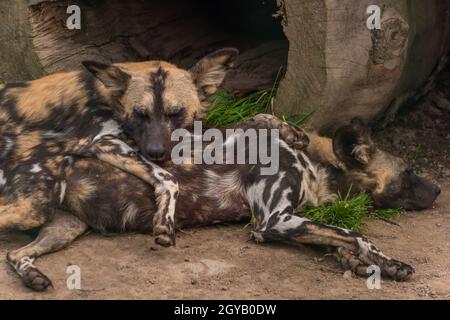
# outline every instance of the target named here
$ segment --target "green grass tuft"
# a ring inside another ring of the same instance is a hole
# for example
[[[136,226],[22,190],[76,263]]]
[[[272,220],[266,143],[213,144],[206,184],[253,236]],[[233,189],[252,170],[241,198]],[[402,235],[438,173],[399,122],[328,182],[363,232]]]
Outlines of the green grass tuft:
[[[240,97],[233,93],[228,91],[222,90],[217,91],[210,99],[211,109],[204,118],[203,121],[207,124],[214,127],[222,127],[240,123],[260,113],[273,113],[271,109],[273,96],[276,91],[275,87],[266,89],[260,90],[245,97]],[[313,111],[309,111],[291,116],[283,116],[282,114],[281,119],[296,128],[301,129],[309,118],[313,113]]]
[[[364,225],[363,217],[368,215],[370,202],[368,196],[364,194],[360,194],[350,199],[340,197],[332,204],[315,207],[308,207],[298,212],[298,214],[314,221],[341,227],[356,231],[360,231],[363,229]]]
[[[372,201],[367,194],[359,194],[351,198],[350,199],[348,194],[344,198],[339,195],[337,200],[334,203],[317,207],[311,207],[300,209],[297,213],[302,216],[312,220],[344,228],[355,231],[362,231],[365,225],[365,219],[368,217],[372,217],[380,219],[388,219],[394,217],[398,217],[402,211],[401,209],[384,209],[374,210]]]
[[[220,90],[214,94],[210,100],[212,107],[203,120],[207,124],[216,127],[221,127],[242,122],[260,113],[268,112],[271,102],[273,89],[265,89],[256,92],[245,97],[241,98],[231,92]]]

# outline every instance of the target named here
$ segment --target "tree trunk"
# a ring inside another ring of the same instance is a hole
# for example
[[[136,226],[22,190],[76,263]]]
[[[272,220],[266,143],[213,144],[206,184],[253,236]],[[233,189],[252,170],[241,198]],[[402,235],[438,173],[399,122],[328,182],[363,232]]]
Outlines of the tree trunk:
[[[81,60],[93,59],[104,62],[138,61],[149,59],[162,59],[174,62],[182,67],[188,67],[204,54],[224,46],[233,46],[240,49],[241,55],[234,69],[226,79],[225,88],[244,94],[259,89],[273,86],[276,80],[281,80],[274,107],[277,113],[292,114],[315,110],[310,122],[312,126],[326,132],[356,116],[370,121],[384,115],[394,114],[397,108],[418,94],[448,51],[449,45],[449,2],[437,0],[265,0],[217,0],[213,1],[159,0],[148,1],[136,0],[125,1],[115,0],[1,0],[0,5],[0,36],[4,44],[0,50],[0,81],[27,80],[48,73],[80,67]],[[370,31],[366,26],[366,8],[372,4],[378,4],[382,9],[382,30]],[[74,4],[80,6],[82,14],[82,30],[70,30],[66,27],[67,7]]]
[[[450,18],[448,1],[396,0],[375,1],[371,0],[329,0],[299,1],[279,0],[284,12],[284,31],[290,43],[287,71],[286,75],[279,88],[276,107],[290,113],[296,113],[300,111],[316,110],[309,123],[313,126],[327,132],[357,116],[367,120],[376,119],[386,111],[394,113],[402,103],[415,96],[439,64],[441,58],[445,57],[449,48],[449,26]],[[366,25],[366,8],[373,4],[378,4],[382,10],[381,31],[370,31]]]
[[[0,83],[12,81],[31,79],[40,77],[43,73],[43,69],[40,65],[39,60],[33,49],[33,45],[30,37],[31,31],[28,14],[28,8],[25,0],[0,0],[0,39],[1,43],[0,52]]]

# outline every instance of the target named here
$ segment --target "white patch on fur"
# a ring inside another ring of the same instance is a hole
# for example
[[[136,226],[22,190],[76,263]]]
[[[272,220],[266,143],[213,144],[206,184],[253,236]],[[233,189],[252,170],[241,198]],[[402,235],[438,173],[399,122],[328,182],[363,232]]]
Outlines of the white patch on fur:
[[[369,160],[370,147],[366,145],[356,145],[353,149],[351,153],[354,157],[357,160],[363,164],[368,164],[370,159]]]
[[[74,159],[73,156],[66,156],[64,157],[64,161],[65,161],[70,165],[72,165],[74,163]]]
[[[263,214],[263,219],[261,224],[266,225],[272,213],[276,212],[280,213],[284,211],[290,206],[292,206],[292,202],[288,198],[292,192],[292,188],[287,188],[283,190],[280,197],[277,202],[275,207],[271,210],[273,197],[274,193],[279,189],[280,184],[285,175],[285,172],[280,172],[280,176],[277,180],[272,186],[269,200],[265,203],[263,199],[264,190],[267,188],[267,179],[262,180],[255,184],[249,187],[246,192],[249,202],[252,207],[256,204]],[[272,228],[274,228],[280,231],[288,230],[296,226],[292,225],[291,227],[290,223],[284,223],[283,218],[287,215],[285,214],[280,216],[281,220]],[[263,232],[265,229],[265,227],[258,231]]]
[[[30,170],[31,173],[37,173],[41,171],[42,171],[42,167],[41,167],[40,163],[35,163]]]
[[[276,181],[272,186],[270,192],[270,197],[267,203],[270,207],[271,206],[273,198],[273,197],[275,193],[280,187],[281,182],[284,178],[286,173],[283,171],[284,172],[279,172],[278,177],[278,178]]]
[[[243,190],[242,180],[239,171],[236,170],[220,175],[211,170],[205,169],[205,176],[204,180],[206,185],[204,193],[205,196],[213,198],[218,199],[219,209],[225,209],[234,205],[234,201],[232,195],[237,194],[242,194]]]
[[[3,151],[2,149],[2,154],[1,152],[0,158],[4,158],[12,148],[14,144],[12,139],[8,137],[5,137],[5,146]]]
[[[301,151],[297,151],[297,153],[284,142],[285,141],[280,140],[280,147],[284,148],[292,154],[297,160],[293,165],[299,172],[303,172],[302,179],[299,183],[300,198],[303,191],[305,195],[301,203],[299,203],[299,207],[306,205],[317,206],[335,201],[337,196],[329,190],[328,179],[328,174],[326,170],[317,165],[313,164],[305,153]],[[304,168],[298,158],[298,157],[302,156],[307,166]],[[308,169],[310,170],[316,179],[311,179]]]
[[[378,255],[388,260],[391,260],[391,258],[385,255],[379,250],[375,248],[373,244],[370,243],[366,240],[358,236],[357,240],[360,252],[359,253],[360,257],[366,260],[365,262],[371,264],[371,260],[367,257],[369,257],[368,253],[370,252],[375,255]],[[371,247],[372,246],[377,250],[372,250]]]
[[[288,215],[282,215],[281,217],[280,215],[280,220],[274,227],[273,225],[273,229],[278,231],[281,233],[287,232],[291,230],[299,228],[304,222],[306,222],[310,221],[309,219],[293,215],[289,215],[291,220],[285,221],[284,222],[284,218],[288,216]]]
[[[100,124],[102,128],[100,132],[94,137],[93,142],[94,142],[100,139],[104,136],[108,135],[117,136],[121,133],[122,133],[122,130],[119,124],[114,120],[109,120]]]
[[[24,256],[14,265],[14,269],[16,270],[19,275],[24,275],[25,272],[30,268],[35,268],[34,264],[35,258],[32,258],[28,256]]]
[[[292,188],[290,187],[283,190],[280,198],[276,205],[272,211],[273,212],[280,212],[280,213],[284,211],[290,206],[292,206],[292,202],[288,199],[289,194],[293,193],[292,192]]]
[[[63,132],[56,132],[52,130],[48,131],[47,131],[42,134],[43,137],[46,138],[57,138],[62,137],[66,134]]]
[[[7,181],[7,180],[4,176],[4,171],[2,170],[0,170],[0,187],[4,187],[6,185]]]
[[[267,222],[267,220],[271,212],[270,213],[270,208],[264,203],[263,198],[263,194],[266,187],[266,179],[263,179],[254,184],[247,188],[246,193],[247,198],[250,205],[252,207],[253,207],[255,203],[263,212],[264,217],[262,222]]]
[[[60,205],[63,201],[66,193],[66,190],[67,186],[66,181],[62,181],[60,185],[61,188],[60,193]]]
[[[126,229],[127,224],[132,223],[134,222],[137,216],[139,211],[136,205],[132,203],[128,203],[126,207],[124,213],[122,217],[122,230],[125,231]]]
[[[134,150],[124,142],[122,140],[118,139],[113,139],[109,141],[120,147],[120,150],[121,154],[129,154],[135,151]]]

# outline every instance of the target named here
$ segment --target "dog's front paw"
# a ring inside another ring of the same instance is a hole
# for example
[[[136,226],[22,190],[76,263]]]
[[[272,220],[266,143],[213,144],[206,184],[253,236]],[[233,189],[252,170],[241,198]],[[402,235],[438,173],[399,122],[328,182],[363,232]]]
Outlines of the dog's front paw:
[[[290,147],[297,150],[301,150],[305,148],[309,145],[309,138],[306,133],[302,130],[298,130],[294,128],[288,124],[283,122],[280,127],[279,130],[281,139],[285,141]]]
[[[154,226],[154,230],[153,233],[155,237],[155,243],[159,244],[159,245],[167,247],[176,245],[176,240],[175,229],[173,225],[174,224],[168,223],[166,224],[159,224]]]
[[[51,280],[36,268],[29,268],[27,271],[20,275],[25,285],[33,290],[38,291],[45,291],[48,287],[52,286],[52,284]]]
[[[45,291],[49,287],[53,287],[51,280],[36,268],[33,263],[35,259],[33,257],[25,256],[21,258],[17,261],[11,259],[9,252],[7,256],[7,261],[20,277],[25,285],[26,286],[36,291]]]
[[[409,280],[412,276],[414,272],[414,268],[408,264],[398,261],[394,259],[391,259],[386,261],[386,262],[382,267],[382,273],[397,281],[405,281]]]
[[[381,274],[397,281],[406,281],[410,279],[414,272],[413,267],[407,264],[388,257],[383,254],[371,244],[368,251],[367,247],[365,242],[357,253],[342,247],[336,249],[336,256],[339,261],[345,270],[350,270],[357,275],[365,277],[370,275],[369,266],[376,266],[380,268]]]

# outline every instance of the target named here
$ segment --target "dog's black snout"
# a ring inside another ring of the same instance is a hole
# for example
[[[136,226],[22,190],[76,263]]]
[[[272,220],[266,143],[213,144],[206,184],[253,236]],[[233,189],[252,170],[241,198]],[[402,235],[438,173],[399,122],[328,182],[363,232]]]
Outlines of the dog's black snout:
[[[155,145],[149,145],[146,149],[146,153],[148,157],[154,160],[160,160],[164,158],[165,154],[165,149],[163,145],[157,144]]]

